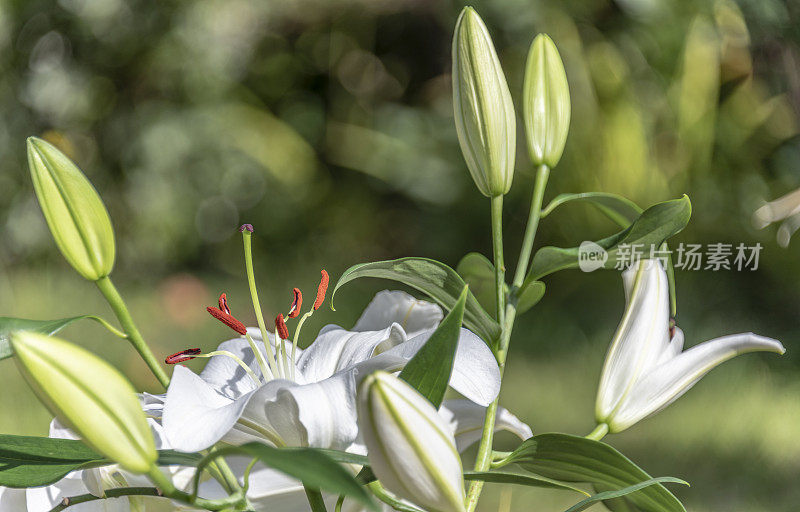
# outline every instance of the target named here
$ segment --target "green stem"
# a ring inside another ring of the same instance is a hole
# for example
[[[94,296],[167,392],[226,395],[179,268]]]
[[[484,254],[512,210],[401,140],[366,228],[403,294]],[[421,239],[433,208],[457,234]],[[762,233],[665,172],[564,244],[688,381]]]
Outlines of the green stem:
[[[50,509],[50,512],[58,512],[66,509],[72,506],[84,503],[107,498],[114,498],[126,496],[146,496],[161,497],[162,495],[158,489],[153,487],[123,487],[119,488],[109,489],[105,491],[105,497],[100,497],[89,494],[85,494],[69,497],[65,497],[60,504]]]
[[[164,475],[159,468],[154,466],[148,474],[149,478],[160,491],[163,496],[191,505],[196,508],[204,509],[212,511],[217,511],[229,509],[233,505],[241,504],[246,502],[243,492],[237,492],[232,495],[222,499],[216,500],[210,500],[197,497],[176,488],[169,478]]]
[[[543,164],[538,167],[536,174],[533,194],[529,216],[520,252],[520,257],[518,261],[513,282],[513,286],[518,288],[523,282],[527,271],[535,237],[541,215],[541,209],[544,192],[549,176],[550,170],[548,166]]]
[[[502,241],[502,196],[492,199],[492,220],[493,248],[495,263],[495,279],[498,306],[497,317],[502,330],[496,353],[502,383],[507,354],[516,314],[516,305],[515,292],[523,282],[526,274],[540,218],[544,192],[549,176],[549,167],[543,164],[537,169],[528,223],[526,228],[514,278],[511,299],[506,306],[505,302],[504,283],[505,283]],[[499,399],[499,395],[487,409],[474,471],[488,471],[492,462],[494,428]],[[467,511],[473,512],[477,506],[483,486],[483,481],[473,481],[470,485],[466,500]]]
[[[609,431],[609,426],[605,423],[599,423],[593,431],[585,436],[584,437],[588,439],[593,439],[591,440],[600,441]]]
[[[381,501],[391,506],[393,510],[400,512],[424,512],[420,508],[403,502],[395,498],[386,491],[380,483],[380,482],[376,480],[367,484],[367,486],[371,492]]]
[[[108,302],[118,319],[129,340],[160,383],[166,389],[169,385],[170,380],[166,373],[139,332],[127,308],[125,303],[108,275],[94,282],[97,286]]]
[[[304,486],[305,493],[311,508],[312,512],[328,512],[326,507],[320,491],[316,489],[312,489],[308,487]]]

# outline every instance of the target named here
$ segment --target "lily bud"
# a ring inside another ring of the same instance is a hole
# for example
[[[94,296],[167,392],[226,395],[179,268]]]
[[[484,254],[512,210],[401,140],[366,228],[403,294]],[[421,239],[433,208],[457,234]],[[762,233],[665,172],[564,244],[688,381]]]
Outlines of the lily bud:
[[[146,473],[153,465],[157,458],[154,439],[146,418],[132,386],[122,374],[108,363],[84,349],[61,339],[31,332],[16,332],[11,337],[11,344],[14,350],[18,367],[39,398],[56,417],[69,428],[78,433],[85,442],[99,453],[120,464],[123,468],[135,473]]]
[[[455,122],[461,149],[472,177],[481,193],[490,197],[502,195],[509,191],[513,178],[516,144],[516,117],[508,86],[490,36],[482,20],[472,8],[465,7],[456,24],[452,48],[452,73]]]
[[[562,60],[556,47],[551,38],[545,34],[539,34],[534,40],[530,48],[527,60],[523,90],[523,114],[529,151],[534,164],[555,167],[561,158],[569,130],[571,108],[568,84]]]
[[[27,142],[28,163],[36,195],[48,225],[60,250],[69,263],[85,278],[94,281],[106,276],[112,271],[115,257],[115,245],[113,229],[108,213],[96,190],[73,162],[54,146],[36,137],[28,137]]]
[[[433,512],[463,512],[465,496],[461,461],[457,451],[452,431],[431,403],[405,382],[383,371],[378,371],[367,377],[361,385],[358,400],[358,423],[368,450],[369,461],[374,472],[386,489]]]

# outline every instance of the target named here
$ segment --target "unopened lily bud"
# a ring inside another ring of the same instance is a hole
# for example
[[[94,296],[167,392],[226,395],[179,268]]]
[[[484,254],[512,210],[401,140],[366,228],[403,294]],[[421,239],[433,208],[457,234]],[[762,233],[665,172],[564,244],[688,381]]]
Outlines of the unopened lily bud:
[[[85,278],[94,281],[106,276],[112,271],[115,258],[115,245],[113,229],[108,213],[96,190],[73,162],[54,146],[36,137],[28,137],[27,142],[28,163],[36,195],[50,230],[60,250],[69,263]]]
[[[514,170],[516,143],[516,120],[514,108],[507,83],[489,33],[479,15],[471,7],[465,7],[456,24],[452,47],[452,70],[454,117],[461,149],[472,177],[481,193],[490,197],[506,194],[511,186]]]
[[[556,47],[551,38],[545,34],[539,34],[532,43],[527,59],[523,90],[523,112],[529,151],[534,164],[555,167],[561,158],[569,130],[571,108],[568,84],[562,60]]]
[[[405,382],[383,371],[378,371],[367,377],[361,385],[358,400],[358,423],[368,450],[369,461],[373,471],[386,489],[433,512],[463,512],[465,495],[461,461],[457,451],[452,431],[431,403]]]
[[[152,432],[132,386],[120,372],[103,360],[83,348],[58,338],[31,332],[17,332],[10,337],[18,367],[39,398],[56,417],[69,428],[80,435],[84,442],[101,454],[118,463],[126,470],[136,473],[147,473],[156,461],[157,455]]]

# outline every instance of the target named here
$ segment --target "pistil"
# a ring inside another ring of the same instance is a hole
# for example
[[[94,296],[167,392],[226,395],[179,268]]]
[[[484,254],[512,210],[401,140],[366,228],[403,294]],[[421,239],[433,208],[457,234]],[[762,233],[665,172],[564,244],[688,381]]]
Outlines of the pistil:
[[[251,297],[257,321],[262,337],[272,374],[277,375],[281,374],[269,340],[257,292],[253,267],[251,238],[253,230],[253,226],[249,224],[243,224],[240,229],[243,237],[243,241],[246,269]]]

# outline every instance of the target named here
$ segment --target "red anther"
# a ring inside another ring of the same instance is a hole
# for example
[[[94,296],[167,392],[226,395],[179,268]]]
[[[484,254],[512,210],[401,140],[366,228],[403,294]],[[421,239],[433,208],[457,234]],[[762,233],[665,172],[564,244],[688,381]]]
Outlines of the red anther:
[[[318,310],[324,301],[327,289],[329,282],[329,276],[327,272],[323,269],[321,272],[321,280],[317,292],[316,299],[313,306],[313,310]]]
[[[300,310],[302,305],[302,292],[297,288],[293,288],[294,297],[288,316],[290,318],[295,318],[300,314]]]
[[[289,339],[289,333],[283,315],[279,314],[275,319],[276,331],[279,337],[284,340]]]
[[[246,326],[241,322],[232,316],[215,307],[207,307],[208,312],[217,319],[241,335],[246,335],[247,333]]]
[[[202,352],[200,348],[190,348],[176,353],[169,356],[165,359],[165,363],[170,365],[179,363],[194,359],[198,355]]]
[[[232,313],[231,312],[228,306],[227,301],[226,294],[222,293],[219,298],[218,303],[219,301],[219,309],[226,314],[230,315]]]

